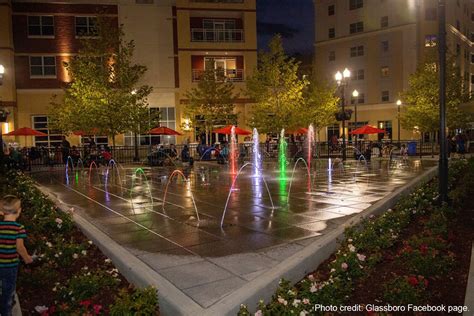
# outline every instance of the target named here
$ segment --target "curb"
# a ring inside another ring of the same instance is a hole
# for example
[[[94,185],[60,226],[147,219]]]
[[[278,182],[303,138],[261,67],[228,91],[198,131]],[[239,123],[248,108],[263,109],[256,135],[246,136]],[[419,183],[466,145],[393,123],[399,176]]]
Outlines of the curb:
[[[171,283],[125,249],[80,215],[74,213],[73,218],[78,228],[101,249],[103,253],[111,259],[116,267],[128,281],[138,286],[153,286],[159,290],[159,296],[160,312],[164,315],[198,315],[202,316],[227,315],[236,315],[242,303],[253,309],[260,299],[269,300],[277,287],[280,279],[284,278],[294,283],[300,280],[316,268],[338,248],[338,241],[344,237],[344,232],[347,227],[359,225],[361,220],[371,215],[379,215],[395,205],[402,196],[411,192],[421,184],[427,182],[437,175],[439,167],[435,166],[424,172],[421,176],[414,179],[377,202],[367,209],[344,222],[336,229],[307,246],[257,278],[251,281],[245,286],[228,295],[210,307],[205,309],[179,290]],[[36,184],[38,189],[52,199],[59,208],[64,211],[71,207],[57,198],[55,194]]]
[[[464,312],[462,316],[471,316],[473,315],[474,307],[474,243],[472,244],[471,257],[470,266],[469,270],[468,279],[466,290],[464,306],[468,307],[468,311]]]

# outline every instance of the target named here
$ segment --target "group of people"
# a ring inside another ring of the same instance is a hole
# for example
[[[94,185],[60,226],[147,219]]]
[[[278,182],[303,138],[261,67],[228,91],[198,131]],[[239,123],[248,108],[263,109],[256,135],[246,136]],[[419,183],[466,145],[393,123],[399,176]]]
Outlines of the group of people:
[[[455,135],[448,135],[447,139],[448,149],[448,157],[449,157],[451,153],[457,153],[463,158],[465,154],[465,153],[469,151],[469,140],[468,136],[464,133],[459,133]]]

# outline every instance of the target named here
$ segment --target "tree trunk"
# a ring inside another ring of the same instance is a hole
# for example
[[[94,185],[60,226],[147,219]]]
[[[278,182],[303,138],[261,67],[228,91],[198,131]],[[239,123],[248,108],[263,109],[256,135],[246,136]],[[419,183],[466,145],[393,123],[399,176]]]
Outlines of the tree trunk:
[[[138,143],[138,136],[136,132],[134,132],[134,157],[133,161],[136,162],[140,160],[139,156]]]

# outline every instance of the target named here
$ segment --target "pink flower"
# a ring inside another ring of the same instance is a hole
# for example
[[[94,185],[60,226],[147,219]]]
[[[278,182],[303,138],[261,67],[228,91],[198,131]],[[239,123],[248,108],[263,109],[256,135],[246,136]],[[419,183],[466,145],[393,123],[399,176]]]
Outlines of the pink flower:
[[[282,297],[278,297],[278,301],[281,305],[282,304],[286,306],[288,302],[284,299]]]
[[[308,279],[311,281],[314,281],[315,279],[313,274],[309,274],[311,275],[308,275]]]
[[[302,303],[306,305],[310,304],[310,300],[306,298],[303,298]]]
[[[345,262],[341,264],[341,267],[345,272],[348,268],[348,264]]]
[[[94,315],[98,315],[102,309],[102,305],[96,304],[94,304],[93,307]]]
[[[263,314],[261,310],[257,310],[254,315],[257,316],[263,316]]]
[[[359,261],[365,261],[366,257],[365,255],[361,254],[357,254],[357,257]]]

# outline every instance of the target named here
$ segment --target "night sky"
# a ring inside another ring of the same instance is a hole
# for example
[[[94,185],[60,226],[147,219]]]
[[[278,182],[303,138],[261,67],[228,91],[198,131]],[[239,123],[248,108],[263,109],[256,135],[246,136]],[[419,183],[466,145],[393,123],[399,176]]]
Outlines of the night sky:
[[[288,54],[311,54],[313,50],[314,36],[314,9],[312,0],[257,0],[257,20],[258,46],[259,50],[266,48],[268,42],[276,32],[282,34],[285,49]]]

